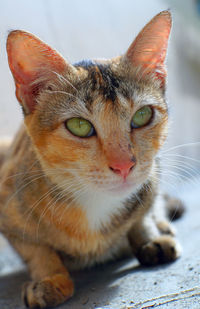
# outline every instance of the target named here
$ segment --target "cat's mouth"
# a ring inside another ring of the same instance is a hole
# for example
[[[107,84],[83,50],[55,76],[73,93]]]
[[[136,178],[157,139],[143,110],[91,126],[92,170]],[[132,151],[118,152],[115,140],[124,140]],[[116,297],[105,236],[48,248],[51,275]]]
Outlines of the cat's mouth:
[[[106,186],[105,190],[107,191],[109,195],[112,194],[114,198],[114,196],[119,197],[119,196],[124,197],[131,195],[129,194],[137,193],[141,188],[141,187],[146,181],[148,179],[149,171],[147,172],[146,170],[146,173],[138,174],[131,177],[129,177],[126,179],[121,179],[121,181],[115,181]]]

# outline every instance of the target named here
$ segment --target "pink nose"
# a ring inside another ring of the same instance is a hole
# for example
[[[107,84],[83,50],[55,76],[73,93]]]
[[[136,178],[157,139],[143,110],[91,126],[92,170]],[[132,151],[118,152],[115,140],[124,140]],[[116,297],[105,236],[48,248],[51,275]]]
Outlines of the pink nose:
[[[115,173],[120,175],[121,176],[125,179],[126,179],[126,178],[135,165],[135,160],[131,160],[133,161],[123,162],[118,162],[110,164],[109,168]]]

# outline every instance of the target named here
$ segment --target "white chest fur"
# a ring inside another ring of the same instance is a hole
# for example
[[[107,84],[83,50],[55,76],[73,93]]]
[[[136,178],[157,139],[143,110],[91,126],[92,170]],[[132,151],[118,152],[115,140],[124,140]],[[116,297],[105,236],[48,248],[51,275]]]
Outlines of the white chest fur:
[[[79,203],[85,212],[88,220],[89,226],[90,229],[94,231],[94,230],[98,230],[103,226],[108,225],[114,215],[119,214],[122,209],[123,209],[124,205],[125,198],[117,198],[111,195],[105,194],[102,192],[97,192],[93,191],[95,192],[88,192],[83,194],[79,199]]]

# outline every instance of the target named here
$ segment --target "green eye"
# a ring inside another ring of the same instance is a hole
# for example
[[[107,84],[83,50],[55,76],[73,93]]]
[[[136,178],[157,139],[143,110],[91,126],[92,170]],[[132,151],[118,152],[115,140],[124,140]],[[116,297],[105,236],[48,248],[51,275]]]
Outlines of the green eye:
[[[72,119],[68,119],[65,123],[66,128],[74,135],[80,137],[89,137],[95,133],[95,132],[94,128],[90,122],[85,119],[81,118],[70,118]]]
[[[134,128],[139,128],[144,126],[148,124],[152,118],[153,114],[153,111],[151,107],[149,106],[145,106],[141,108],[134,114],[134,115],[131,122],[131,127]]]

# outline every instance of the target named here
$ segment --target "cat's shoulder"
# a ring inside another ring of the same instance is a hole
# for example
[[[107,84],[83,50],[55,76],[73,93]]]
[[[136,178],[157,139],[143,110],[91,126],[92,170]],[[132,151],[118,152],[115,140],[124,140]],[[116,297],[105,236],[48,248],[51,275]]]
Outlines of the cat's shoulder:
[[[20,154],[28,152],[26,151],[31,148],[31,145],[30,138],[27,133],[24,125],[21,125],[21,126],[16,135],[12,138],[13,137],[0,138],[0,166],[2,165],[5,160],[16,158],[17,156],[21,156]]]
[[[12,142],[12,139],[8,137],[4,138],[6,137],[2,138],[0,138],[0,166],[1,166],[5,158],[7,151],[9,148]]]

